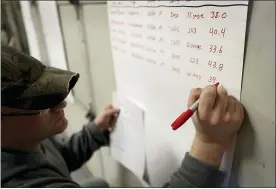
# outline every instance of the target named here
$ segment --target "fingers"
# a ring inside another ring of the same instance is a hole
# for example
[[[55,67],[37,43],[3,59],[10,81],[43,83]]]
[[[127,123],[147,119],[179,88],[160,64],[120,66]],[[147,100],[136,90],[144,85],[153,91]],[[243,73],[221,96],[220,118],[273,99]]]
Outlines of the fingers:
[[[107,106],[104,108],[106,110],[114,108],[113,107],[113,105],[111,104],[107,104],[109,105],[105,105]]]
[[[231,113],[235,111],[235,98],[234,100],[233,96],[228,96],[226,109],[226,113]]]
[[[212,111],[216,98],[217,92],[217,90],[215,86],[210,85],[210,86],[205,87],[202,92],[200,96],[200,100],[198,110],[198,114],[200,119],[203,120],[208,120],[209,116],[209,115]]]
[[[121,111],[119,109],[111,108],[113,109],[108,109],[105,111],[105,115],[108,116],[112,116],[117,114]]]
[[[220,120],[222,119],[225,114],[226,109],[228,100],[228,93],[224,87],[223,86],[219,86],[217,89],[217,93],[215,101],[213,108],[211,124],[215,125],[219,124]]]
[[[193,117],[193,121],[197,131],[201,134],[197,136],[206,141],[207,140],[213,141],[223,148],[226,149],[231,143],[233,137],[238,130],[241,126],[244,118],[244,111],[242,106],[240,102],[236,100],[233,96],[228,96],[228,93],[224,87],[206,86],[208,87],[204,88],[200,96],[199,106],[197,113]]]
[[[189,107],[196,102],[199,98],[201,93],[202,93],[202,89],[200,88],[195,88],[191,90],[189,97],[188,103],[188,107]]]
[[[231,122],[233,112],[235,111],[235,100],[232,96],[228,96],[226,111],[225,116],[225,121],[227,124]]]
[[[120,111],[119,109],[111,108],[113,109],[109,109],[105,111],[105,114],[106,120],[108,123],[108,125],[110,129],[111,131],[111,129],[115,124],[117,120],[118,116],[118,115]]]

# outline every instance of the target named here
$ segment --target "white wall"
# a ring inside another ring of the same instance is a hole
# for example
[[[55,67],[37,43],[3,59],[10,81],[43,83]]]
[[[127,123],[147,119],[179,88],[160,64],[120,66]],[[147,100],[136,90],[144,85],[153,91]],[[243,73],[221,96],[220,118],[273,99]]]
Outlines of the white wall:
[[[69,4],[64,4],[58,7],[61,17],[60,16],[61,25],[65,42],[65,48],[67,56],[68,63],[69,69],[80,74],[80,77],[78,83],[74,88],[74,96],[77,101],[81,102],[84,107],[88,109],[89,103],[93,102],[92,89],[90,69],[89,58],[87,46],[87,42],[85,34],[83,20],[83,16],[78,17],[76,8]],[[81,13],[82,16],[82,12]]]
[[[241,101],[246,110],[247,114],[244,124],[240,132],[236,145],[235,160],[233,168],[233,185],[243,187],[275,187],[275,2],[271,1],[252,1],[253,5],[248,29],[248,39],[244,68]]]
[[[41,55],[39,49],[39,43],[37,38],[36,29],[34,23],[32,19],[31,8],[30,2],[28,1],[20,1],[20,4],[23,17],[23,20],[25,27],[27,38],[28,43],[30,52],[30,55],[34,57],[39,60],[41,60]]]
[[[49,63],[50,66],[56,67],[61,69],[68,70],[68,68],[66,60],[66,55],[64,49],[63,43],[63,39],[60,26],[58,13],[56,3],[56,1],[37,1],[40,15],[43,32],[45,39],[46,47],[48,55]],[[73,104],[74,99],[72,95],[72,93],[70,93],[67,98],[67,102],[68,101]]]

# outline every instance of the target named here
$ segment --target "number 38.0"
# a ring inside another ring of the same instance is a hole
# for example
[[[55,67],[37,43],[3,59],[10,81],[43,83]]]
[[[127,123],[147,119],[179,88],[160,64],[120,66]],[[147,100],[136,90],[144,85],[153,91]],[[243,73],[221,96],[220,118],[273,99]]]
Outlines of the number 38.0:
[[[222,18],[226,18],[227,17],[227,13],[225,12],[222,13],[222,14],[219,12],[211,11],[210,14],[211,12],[211,16],[209,17],[213,18],[217,18],[221,17]]]

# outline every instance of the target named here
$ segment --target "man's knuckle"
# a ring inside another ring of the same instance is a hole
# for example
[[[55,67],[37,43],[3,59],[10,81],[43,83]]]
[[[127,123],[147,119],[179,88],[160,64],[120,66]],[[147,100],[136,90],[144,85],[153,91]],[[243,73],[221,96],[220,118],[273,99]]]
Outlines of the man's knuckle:
[[[216,94],[216,90],[215,86],[207,86],[206,90],[205,91],[206,96],[214,97]]]
[[[200,93],[201,89],[199,88],[192,88],[190,92],[190,96],[194,96]]]
[[[200,112],[199,116],[200,115],[201,122],[202,121],[207,122],[209,120],[209,116],[208,112],[204,111],[206,112]]]
[[[229,104],[233,104],[234,102],[234,101],[231,95],[228,95],[227,100],[227,101]]]
[[[215,115],[211,117],[213,118],[210,119],[210,125],[216,126],[217,125],[220,123],[220,116],[219,115]]]
[[[232,117],[230,113],[227,113],[225,116],[224,121],[226,124],[230,124],[232,121]]]

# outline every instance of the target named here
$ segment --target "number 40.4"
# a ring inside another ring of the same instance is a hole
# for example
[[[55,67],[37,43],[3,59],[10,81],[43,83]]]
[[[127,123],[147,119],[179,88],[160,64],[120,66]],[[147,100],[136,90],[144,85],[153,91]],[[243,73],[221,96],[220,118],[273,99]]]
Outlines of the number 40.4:
[[[225,36],[226,28],[219,29],[213,28],[209,28],[209,33],[213,36],[217,35],[221,35],[223,38]]]

